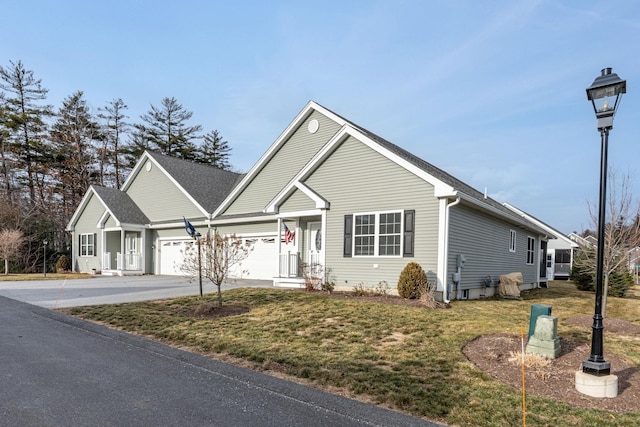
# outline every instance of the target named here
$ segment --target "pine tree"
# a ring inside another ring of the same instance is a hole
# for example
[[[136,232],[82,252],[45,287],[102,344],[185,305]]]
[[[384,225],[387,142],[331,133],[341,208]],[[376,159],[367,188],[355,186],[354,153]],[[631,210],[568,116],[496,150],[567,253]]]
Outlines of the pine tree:
[[[57,194],[62,197],[62,204],[63,216],[68,220],[91,184],[100,184],[99,168],[96,164],[96,155],[97,149],[105,138],[100,126],[91,113],[81,90],[65,98],[57,114],[57,119],[52,127],[50,135],[55,159],[53,176],[58,184]]]
[[[102,155],[105,159],[103,164],[103,170],[105,162],[113,166],[114,183],[116,188],[120,189],[124,178],[125,172],[124,170],[126,162],[123,158],[125,152],[125,148],[121,138],[128,132],[129,126],[124,120],[128,118],[124,112],[129,108],[122,99],[118,98],[111,101],[101,109],[102,113],[97,116],[105,121],[106,133],[102,150]]]
[[[42,87],[41,80],[34,77],[33,71],[25,69],[21,61],[16,62],[10,61],[9,67],[0,67],[0,89],[6,92],[3,97],[5,113],[4,126],[8,133],[9,143],[3,145],[3,173],[6,179],[15,176],[19,182],[26,182],[29,196],[29,202],[32,207],[37,205],[39,195],[38,184],[42,185],[42,172],[41,165],[46,162],[46,146],[44,142],[44,137],[47,127],[45,123],[45,118],[52,114],[51,107],[40,102],[46,99],[48,90]],[[12,189],[9,182],[4,182],[5,189],[10,193],[6,195],[9,201],[13,201]]]
[[[198,162],[217,167],[224,170],[228,170],[232,167],[229,162],[229,157],[231,149],[227,141],[223,139],[218,130],[214,130],[209,133],[204,135],[203,139],[203,143],[199,150]]]
[[[140,117],[144,123],[135,125],[133,153],[139,154],[146,149],[157,150],[164,154],[189,160],[197,160],[197,147],[194,141],[199,138],[198,132],[203,128],[199,125],[188,126],[187,122],[192,118],[193,113],[187,110],[173,98],[164,97],[161,107],[151,105],[151,109],[145,114]]]

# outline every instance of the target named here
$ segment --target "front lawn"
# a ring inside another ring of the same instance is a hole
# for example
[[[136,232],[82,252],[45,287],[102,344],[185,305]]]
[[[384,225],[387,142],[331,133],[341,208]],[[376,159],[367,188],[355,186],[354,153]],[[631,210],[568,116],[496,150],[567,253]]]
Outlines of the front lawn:
[[[552,282],[550,288],[523,292],[521,300],[491,299],[452,302],[450,308],[433,310],[421,307],[370,302],[349,298],[328,297],[324,294],[278,289],[248,288],[223,291],[224,305],[247,307],[249,311],[240,315],[214,318],[193,316],[196,307],[203,303],[203,299],[191,297],[149,302],[83,307],[66,310],[72,314],[206,355],[276,375],[295,378],[308,384],[418,416],[454,425],[491,426],[522,426],[521,390],[502,383],[478,368],[463,355],[462,348],[474,338],[494,334],[520,335],[522,326],[527,332],[531,305],[535,303],[552,306],[552,314],[558,317],[559,336],[590,343],[591,330],[565,321],[570,318],[593,314],[594,294],[579,291],[569,282]],[[527,426],[619,426],[640,425],[640,412],[624,413],[585,409],[558,400],[527,395]],[[619,336],[605,330],[605,357],[609,350],[628,361],[636,371],[640,364],[640,336]],[[637,299],[608,298],[607,316],[640,325],[640,305]],[[215,295],[206,295],[205,301],[215,301]]]

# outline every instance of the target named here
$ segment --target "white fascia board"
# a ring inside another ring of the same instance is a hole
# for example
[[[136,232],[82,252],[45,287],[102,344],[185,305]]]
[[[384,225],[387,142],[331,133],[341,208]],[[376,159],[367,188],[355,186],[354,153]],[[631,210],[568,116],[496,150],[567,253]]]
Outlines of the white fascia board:
[[[313,101],[309,101],[282,133],[278,137],[265,153],[261,157],[258,161],[214,212],[211,218],[213,218],[225,211],[238,196],[263,168],[268,163],[278,150],[291,136],[306,119],[316,110],[343,127],[346,122],[345,120],[328,110]],[[265,208],[265,212],[270,212],[269,208]]]
[[[546,231],[547,233],[551,234],[550,238],[561,240],[573,248],[577,248],[579,245],[557,230],[545,223],[533,217],[520,209],[507,203],[502,204],[509,209],[520,215],[524,218],[538,226]]]
[[[105,211],[98,221],[97,225],[96,223],[97,228],[102,229],[106,228],[104,226],[109,216],[113,216],[109,210],[110,209],[106,209]],[[119,225],[117,220],[118,219],[114,217],[116,220],[116,225]]]
[[[91,195],[95,195],[97,198],[97,194],[91,185],[86,192],[78,206],[75,211],[66,228],[66,231],[74,231],[75,227],[75,223],[76,223],[79,217],[86,207],[90,199]],[[103,205],[105,204],[98,198]]]
[[[506,215],[505,213],[494,207],[490,205],[483,203],[476,199],[461,192],[457,194],[463,199],[463,200],[479,207],[496,215],[512,222],[514,222],[530,230],[537,232],[538,234],[547,238],[551,237],[547,231],[529,221],[524,218],[515,217]]]
[[[328,201],[309,188],[309,187],[297,180],[294,180],[286,186],[270,203],[264,211],[268,213],[279,213],[279,207],[287,198],[293,194],[296,189],[301,191],[315,203],[316,209],[328,209],[330,205]]]
[[[138,160],[136,164],[126,179],[121,188],[122,191],[126,192],[132,182],[143,167],[146,160],[153,160],[146,150]]]
[[[296,211],[288,212],[276,215],[276,218],[281,219],[295,219],[299,217],[312,216],[322,215],[322,210],[318,209],[319,210],[312,210]]]
[[[453,187],[414,165],[402,157],[388,150],[362,133],[357,129],[349,126],[347,132],[351,136],[368,146],[370,148],[384,156],[430,184],[434,186],[434,196],[438,198],[447,197],[455,197],[456,193]]]
[[[270,203],[265,210],[267,212],[276,212],[279,204],[294,191],[294,187],[299,188],[304,191],[299,185],[310,176],[312,172],[330,156],[338,145],[343,142],[350,136],[377,152],[434,186],[434,193],[436,197],[451,197],[457,195],[452,187],[422,170],[401,157],[386,149],[376,142],[372,140],[357,129],[350,125],[345,123],[342,127],[300,171],[291,181]]]

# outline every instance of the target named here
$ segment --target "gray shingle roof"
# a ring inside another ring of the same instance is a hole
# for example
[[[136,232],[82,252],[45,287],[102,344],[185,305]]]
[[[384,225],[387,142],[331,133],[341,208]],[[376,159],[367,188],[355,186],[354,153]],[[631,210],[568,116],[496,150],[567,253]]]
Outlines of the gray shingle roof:
[[[204,164],[200,164],[150,151],[146,153],[151,157],[177,181],[180,186],[209,213],[214,212],[244,175],[224,170]]]
[[[539,229],[535,224],[517,215],[512,211],[490,197],[485,197],[483,193],[477,190],[441,169],[429,163],[396,145],[360,126],[332,111],[332,113],[346,121],[350,125],[361,132],[376,143],[409,162],[420,169],[449,185],[455,190],[469,196],[478,202],[499,211],[506,216],[512,218],[518,222],[525,222],[535,229]]]
[[[146,216],[133,201],[128,194],[118,189],[93,185],[92,187],[95,192],[106,205],[109,210],[120,223],[137,224],[147,224],[149,221]]]

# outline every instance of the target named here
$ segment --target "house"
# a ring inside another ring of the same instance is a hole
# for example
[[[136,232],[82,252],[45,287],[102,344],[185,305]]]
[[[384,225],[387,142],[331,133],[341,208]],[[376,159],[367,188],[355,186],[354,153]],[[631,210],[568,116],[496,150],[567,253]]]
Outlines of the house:
[[[545,230],[551,237],[547,244],[546,253],[546,278],[554,280],[568,280],[570,276],[574,257],[574,251],[581,246],[575,241],[571,239],[547,224],[525,212],[505,202],[504,206],[518,214]]]
[[[309,102],[245,176],[240,176],[222,171],[193,173],[187,178],[177,175],[184,171],[179,162],[153,153],[144,153],[122,190],[139,212],[130,205],[125,217],[100,196],[104,189],[91,188],[67,228],[74,233],[74,260],[78,269],[86,271],[87,267],[105,271],[107,253],[139,254],[140,273],[179,274],[179,247],[188,243],[182,223],[183,216],[189,218],[197,229],[237,235],[252,247],[249,257],[232,274],[239,277],[246,271],[249,278],[272,280],[275,286],[304,286],[305,268],[320,272],[339,289],[351,290],[356,285],[372,287],[387,283],[393,290],[403,268],[412,260],[424,267],[441,300],[477,298],[494,294],[499,275],[521,271],[524,281],[522,289],[535,287],[547,281],[545,265],[547,242],[552,237],[547,230],[423,160],[314,102]],[[136,232],[142,249],[127,247],[127,235]],[[125,256],[115,272],[123,272]],[[92,253],[88,246],[92,232],[94,248]],[[124,221],[138,215],[136,224]],[[217,194],[207,204],[208,192]]]
[[[242,175],[235,173],[147,151],[141,157],[120,190],[92,185],[84,196],[66,228],[73,236],[72,256],[74,271],[121,275],[148,274],[180,274],[181,252],[192,240],[185,232],[183,216],[189,217],[196,223],[204,223],[210,219],[210,215],[229,193]]]

